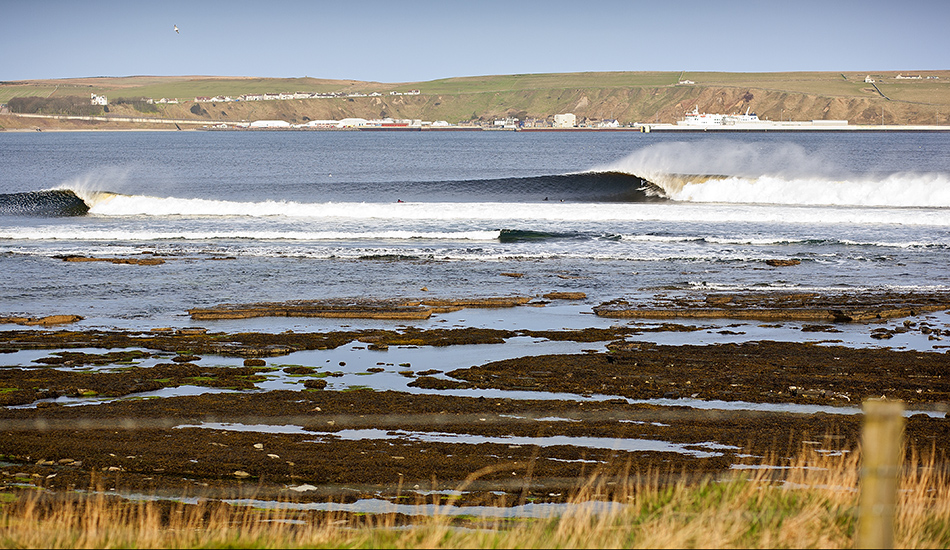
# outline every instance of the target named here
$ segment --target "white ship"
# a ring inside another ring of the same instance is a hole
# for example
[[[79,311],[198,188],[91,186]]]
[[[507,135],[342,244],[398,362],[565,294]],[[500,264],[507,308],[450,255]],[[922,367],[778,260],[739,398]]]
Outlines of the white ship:
[[[697,106],[691,111],[686,113],[682,119],[673,124],[667,123],[645,124],[640,125],[641,132],[661,131],[679,131],[683,132],[702,131],[757,131],[761,132],[770,131],[835,131],[868,129],[872,127],[850,126],[847,120],[776,121],[762,120],[748,108],[744,114],[732,114],[700,113]]]
[[[755,113],[750,113],[748,108],[745,114],[722,114],[700,113],[697,106],[692,111],[685,114],[685,118],[675,123],[682,126],[711,127],[731,126],[749,124],[762,123]]]

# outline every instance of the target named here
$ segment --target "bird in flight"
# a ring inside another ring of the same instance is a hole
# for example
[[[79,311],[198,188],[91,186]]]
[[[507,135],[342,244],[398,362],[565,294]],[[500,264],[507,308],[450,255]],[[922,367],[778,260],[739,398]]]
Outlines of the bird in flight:
[[[180,34],[179,27],[178,29],[177,25],[174,25],[174,32],[175,30],[176,34]]]

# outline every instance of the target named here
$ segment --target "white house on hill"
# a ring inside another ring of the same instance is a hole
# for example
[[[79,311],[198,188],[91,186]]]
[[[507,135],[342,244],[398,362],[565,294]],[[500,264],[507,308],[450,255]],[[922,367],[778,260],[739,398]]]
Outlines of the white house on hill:
[[[556,114],[554,117],[554,128],[572,128],[576,126],[576,116],[570,112],[565,114]]]

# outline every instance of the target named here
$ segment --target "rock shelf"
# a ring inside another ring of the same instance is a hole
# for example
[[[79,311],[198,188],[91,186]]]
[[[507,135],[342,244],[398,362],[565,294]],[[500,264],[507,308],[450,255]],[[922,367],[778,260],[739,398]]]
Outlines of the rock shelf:
[[[950,296],[943,294],[829,294],[807,293],[770,293],[766,294],[709,294],[703,298],[689,297],[669,297],[659,296],[648,302],[632,303],[626,300],[614,300],[595,306],[594,311],[599,316],[613,318],[641,318],[660,319],[683,318],[715,318],[769,320],[792,320],[822,322],[865,322],[911,316],[922,313],[950,309]]]
[[[83,316],[73,315],[51,315],[42,317],[20,317],[14,316],[4,317],[0,317],[0,324],[15,324],[29,326],[49,326],[61,324],[70,324],[82,320]]]
[[[906,419],[907,452],[946,453],[950,434],[950,356],[940,343],[925,351],[767,340],[703,345],[662,345],[635,338],[653,332],[709,332],[709,328],[663,321],[596,328],[538,331],[467,327],[342,330],[323,332],[217,332],[200,327],[132,331],[29,328],[0,332],[0,353],[49,349],[47,356],[29,353],[27,363],[0,367],[0,454],[5,464],[0,481],[11,487],[27,484],[57,491],[83,490],[105,483],[119,491],[231,498],[248,494],[284,502],[352,502],[358,499],[445,499],[465,483],[459,503],[514,505],[529,498],[534,502],[563,502],[594,472],[608,480],[627,472],[651,473],[661,483],[721,475],[737,464],[797,456],[803,449],[846,454],[859,446],[861,419],[855,412],[866,397],[902,399],[911,410],[928,411]],[[835,333],[844,322],[866,324],[869,337],[882,340],[912,332],[917,339],[950,338],[948,323],[935,315],[912,317],[950,308],[947,296],[896,294],[840,296],[783,293],[660,297],[638,304],[617,300],[596,306],[598,315],[638,317],[624,312],[662,312],[652,318],[705,317],[815,321],[790,330]],[[513,338],[601,343],[582,353],[527,355],[458,368],[457,364],[410,365],[388,357],[420,348],[503,343]],[[321,310],[379,312],[385,309],[434,312],[466,307],[513,307],[538,303],[526,297],[369,302],[293,302],[208,308],[219,314],[290,316]],[[347,368],[367,381],[397,378],[414,393],[339,384],[340,346],[366,350],[347,357]],[[211,393],[157,398],[158,391],[181,386],[208,388]],[[276,358],[304,350],[316,351],[307,364],[284,365]],[[292,385],[263,390],[278,373]],[[602,495],[610,499],[613,485],[606,483]],[[238,366],[214,364],[216,356]],[[585,299],[575,295],[544,299]]]
[[[189,315],[196,320],[240,319],[259,317],[316,317],[339,318],[388,319],[427,319],[434,313],[444,313],[467,308],[504,308],[522,305],[530,301],[531,297],[491,297],[489,298],[457,299],[439,299],[404,301],[361,301],[351,302],[329,301],[293,301],[273,303],[241,304],[225,304],[207,308],[197,308],[189,310]]]
[[[80,256],[62,256],[61,259],[67,262],[106,262],[121,265],[160,265],[165,263],[164,259],[155,257],[135,258],[107,258]]]

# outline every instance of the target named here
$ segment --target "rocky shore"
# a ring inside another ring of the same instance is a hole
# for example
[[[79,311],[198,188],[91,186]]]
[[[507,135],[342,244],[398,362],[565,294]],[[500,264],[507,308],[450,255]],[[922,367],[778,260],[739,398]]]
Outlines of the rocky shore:
[[[850,452],[858,446],[861,401],[871,398],[901,399],[912,413],[906,426],[908,452],[946,452],[949,439],[950,361],[940,341],[950,333],[943,310],[950,308],[945,295],[840,296],[749,294],[667,299],[641,304],[613,301],[593,308],[597,315],[655,317],[663,322],[571,330],[401,327],[317,332],[221,332],[193,327],[136,331],[35,328],[0,331],[0,358],[29,351],[31,359],[0,369],[0,482],[9,490],[35,485],[54,490],[99,490],[167,496],[247,497],[299,502],[383,500],[406,502],[448,498],[462,486],[461,502],[499,505],[533,502],[564,502],[595,472],[607,478],[627,472],[651,472],[663,480],[712,476],[769,458],[781,462],[806,448],[828,453]],[[522,298],[346,303],[296,302],[222,306],[189,311],[193,320],[341,313],[373,320],[386,311],[449,311],[453,308],[543,306],[546,300],[583,298],[555,295],[541,300]],[[759,340],[711,345],[663,345],[647,341],[650,334],[698,331],[692,319],[711,317],[803,321],[800,331],[828,333],[828,342]],[[578,353],[530,355],[455,368],[400,364],[386,358],[395,349],[464,348],[474,344],[500,344],[520,336],[542,341],[590,343],[591,349]],[[287,365],[287,356],[297,352],[328,353],[345,346],[376,351],[376,362],[349,366],[368,381],[396,376],[407,382],[403,389],[373,390],[367,386],[327,387],[344,366],[322,361]],[[931,351],[848,347],[832,339],[844,324],[875,334],[912,335],[935,342]]]

